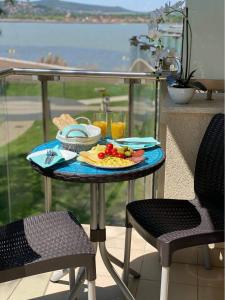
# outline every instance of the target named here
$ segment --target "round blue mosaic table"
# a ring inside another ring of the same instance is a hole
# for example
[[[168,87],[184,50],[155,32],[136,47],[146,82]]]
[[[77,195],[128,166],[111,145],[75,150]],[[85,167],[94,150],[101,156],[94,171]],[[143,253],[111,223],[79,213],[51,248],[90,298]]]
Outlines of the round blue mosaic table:
[[[90,183],[91,185],[91,210],[90,233],[90,240],[95,243],[96,247],[99,246],[100,253],[103,261],[107,269],[127,300],[134,300],[134,298],[123,281],[121,279],[116,272],[111,262],[112,262],[122,268],[125,267],[123,263],[107,251],[105,242],[106,238],[105,211],[106,213],[105,200],[105,183],[110,182],[129,181],[128,202],[133,201],[134,197],[133,189],[134,185],[134,179],[146,176],[156,171],[165,162],[165,154],[161,147],[158,146],[145,150],[145,160],[142,162],[134,166],[122,169],[115,169],[111,170],[96,168],[80,162],[75,159],[56,165],[53,167],[44,169],[31,162],[33,168],[44,176],[66,181]],[[56,140],[52,140],[35,148],[32,152],[53,148],[55,146],[60,143]],[[135,277],[141,276],[133,269],[129,269],[130,273]],[[84,275],[84,269],[83,271],[83,277]]]
[[[145,160],[142,162],[134,166],[122,169],[104,169],[93,167],[81,162],[75,160],[77,159],[61,163],[50,168],[43,169],[33,163],[32,164],[34,169],[43,175],[49,177],[61,180],[67,181],[71,181],[91,183],[102,183],[123,181],[136,179],[142,177],[146,176],[156,171],[163,163],[165,159],[165,154],[161,147],[157,146],[144,151]],[[36,147],[32,152],[34,152],[46,149],[52,148],[60,143],[56,140],[51,141]]]

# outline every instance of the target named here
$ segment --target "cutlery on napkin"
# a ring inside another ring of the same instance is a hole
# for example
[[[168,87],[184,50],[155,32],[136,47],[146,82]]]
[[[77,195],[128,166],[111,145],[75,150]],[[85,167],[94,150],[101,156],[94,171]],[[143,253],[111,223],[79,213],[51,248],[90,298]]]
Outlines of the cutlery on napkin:
[[[35,163],[41,167],[44,168],[50,167],[58,163],[65,161],[65,159],[62,155],[58,146],[53,147],[55,148],[49,149],[45,149],[47,150],[34,153],[36,152],[30,154],[27,158]]]
[[[46,154],[45,164],[50,164],[54,157],[55,156],[58,154],[56,152],[52,150],[48,150]]]

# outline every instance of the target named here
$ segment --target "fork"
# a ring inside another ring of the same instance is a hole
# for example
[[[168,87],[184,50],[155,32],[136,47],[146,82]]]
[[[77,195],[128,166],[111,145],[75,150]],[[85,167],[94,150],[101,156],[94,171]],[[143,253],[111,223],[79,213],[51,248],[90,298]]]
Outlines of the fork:
[[[55,155],[56,157],[57,153],[55,151],[51,150],[50,150],[50,155],[48,163],[51,163]]]
[[[50,151],[52,150],[47,150],[45,162],[45,164],[46,164],[50,163],[48,162],[50,157]]]
[[[46,156],[45,164],[50,164],[52,161],[55,155],[56,156],[57,155],[56,152],[55,152],[52,150],[48,150]]]

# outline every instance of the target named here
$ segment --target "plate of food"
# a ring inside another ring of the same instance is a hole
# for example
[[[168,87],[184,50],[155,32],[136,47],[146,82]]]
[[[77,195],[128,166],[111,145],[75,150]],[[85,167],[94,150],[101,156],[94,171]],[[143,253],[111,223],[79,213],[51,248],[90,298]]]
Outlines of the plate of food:
[[[131,167],[137,165],[145,160],[144,154],[144,150],[135,151],[129,147],[125,146],[118,147],[110,143],[106,145],[97,145],[88,151],[81,151],[77,160],[79,161],[98,168],[107,169],[121,169]]]

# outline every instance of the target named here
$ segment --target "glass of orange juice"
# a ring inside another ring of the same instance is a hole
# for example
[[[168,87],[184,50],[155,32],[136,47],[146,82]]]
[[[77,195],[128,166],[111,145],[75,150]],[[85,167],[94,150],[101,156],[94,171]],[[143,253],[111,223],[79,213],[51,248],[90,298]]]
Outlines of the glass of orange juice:
[[[117,139],[125,137],[126,122],[125,117],[126,117],[125,112],[113,112],[111,115],[111,135],[113,139]]]
[[[107,114],[104,112],[97,112],[95,113],[94,114],[94,121],[91,123],[95,126],[99,127],[101,129],[101,133],[102,137],[106,137],[107,131]]]

